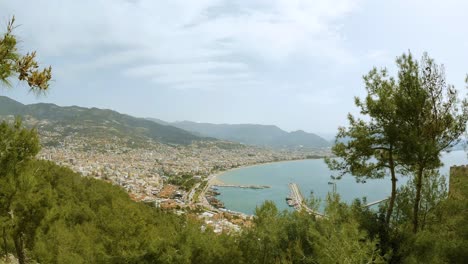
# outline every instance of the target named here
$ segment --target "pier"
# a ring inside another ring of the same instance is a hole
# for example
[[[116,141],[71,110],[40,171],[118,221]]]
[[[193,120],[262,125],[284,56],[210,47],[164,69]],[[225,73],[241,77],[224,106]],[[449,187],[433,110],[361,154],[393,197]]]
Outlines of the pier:
[[[291,191],[290,195],[287,199],[288,201],[288,205],[293,206],[296,210],[301,211],[302,209],[311,214],[313,214],[319,217],[324,217],[326,216],[318,212],[316,212],[309,208],[305,202],[303,197],[296,183],[289,183],[288,185]]]
[[[264,185],[243,185],[225,184],[219,184],[211,186],[216,188],[219,187],[226,187],[237,188],[254,189],[263,189],[270,188],[270,186]]]
[[[326,217],[325,215],[318,212],[316,212],[309,208],[305,202],[303,197],[296,183],[289,183],[288,185],[290,190],[290,194],[286,199],[287,202],[289,206],[294,207],[297,211],[301,211],[302,209],[310,213],[320,217]],[[363,205],[363,207],[369,207],[380,203],[385,201],[389,199],[389,197],[387,197],[387,198],[379,200]]]

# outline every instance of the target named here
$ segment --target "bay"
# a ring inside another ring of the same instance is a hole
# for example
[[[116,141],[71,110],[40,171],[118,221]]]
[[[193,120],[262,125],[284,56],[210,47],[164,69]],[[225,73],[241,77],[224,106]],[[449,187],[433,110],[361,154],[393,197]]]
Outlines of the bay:
[[[273,201],[280,210],[293,210],[286,204],[285,199],[289,193],[288,182],[295,182],[299,187],[301,192],[306,198],[310,197],[311,192],[317,197],[324,200],[328,192],[332,191],[333,185],[329,184],[333,172],[329,170],[323,159],[315,159],[313,160],[305,160],[278,162],[245,167],[228,171],[218,176],[219,179],[226,184],[243,185],[267,185],[271,188],[263,189],[250,189],[223,187],[218,188],[221,194],[217,197],[225,204],[226,209],[240,212],[248,214],[253,214],[256,207],[260,205],[267,200]],[[345,202],[350,202],[357,198],[366,197],[367,201],[370,202],[386,198],[390,195],[391,187],[390,177],[377,180],[369,180],[365,183],[356,183],[355,178],[350,175],[346,175],[340,180],[336,182],[337,191]],[[460,150],[442,154],[442,158],[444,165],[440,170],[441,174],[448,175],[450,166],[468,164],[467,153]],[[398,186],[405,184],[408,178],[404,177],[397,182]]]

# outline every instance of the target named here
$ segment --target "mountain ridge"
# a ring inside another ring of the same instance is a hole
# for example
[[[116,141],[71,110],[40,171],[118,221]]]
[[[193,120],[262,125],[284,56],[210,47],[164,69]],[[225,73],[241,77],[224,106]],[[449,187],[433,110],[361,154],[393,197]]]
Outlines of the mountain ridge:
[[[304,130],[300,130],[289,132],[283,130],[275,125],[245,124],[224,124],[202,123],[195,122],[184,120],[186,121],[167,122],[174,126],[191,132],[200,136],[207,136],[217,138],[223,140],[228,140],[246,144],[266,147],[281,148],[325,148],[331,146],[330,142],[319,136],[313,133],[305,132]]]
[[[26,105],[4,96],[0,96],[0,115],[11,115],[30,116],[39,120],[49,120],[53,124],[45,125],[41,125],[42,129],[53,131],[54,125],[59,124],[67,128],[70,133],[80,133],[86,136],[113,136],[126,137],[143,142],[151,139],[162,143],[177,144],[189,144],[194,141],[211,140],[216,140],[213,138],[208,138],[200,137],[182,129],[172,126],[159,124],[143,118],[139,118],[108,109],[88,108],[77,106],[60,106],[48,103],[39,103]]]
[[[0,115],[11,115],[30,116],[40,120],[50,120],[53,124],[41,125],[45,129],[54,130],[54,124],[65,126],[70,133],[80,133],[85,136],[111,136],[128,137],[143,142],[151,139],[162,143],[177,144],[189,144],[193,142],[206,140],[210,141],[221,140],[231,141],[249,145],[274,148],[324,148],[329,147],[330,143],[318,135],[300,130],[287,132],[275,125],[245,124],[222,124],[198,123],[190,121],[168,122],[155,118],[140,118],[108,109],[102,109],[94,107],[88,108],[74,105],[70,106],[59,106],[55,104],[49,103],[23,104],[5,96],[0,96]]]

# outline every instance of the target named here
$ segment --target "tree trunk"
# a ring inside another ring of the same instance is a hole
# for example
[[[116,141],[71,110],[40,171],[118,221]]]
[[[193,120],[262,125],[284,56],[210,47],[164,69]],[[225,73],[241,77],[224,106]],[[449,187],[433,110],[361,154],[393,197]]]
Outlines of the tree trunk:
[[[14,242],[16,251],[19,264],[24,264],[26,263],[25,259],[24,246],[22,235],[20,232],[16,237],[15,235]]]
[[[389,165],[391,174],[392,188],[390,200],[388,210],[387,208],[387,213],[385,221],[388,227],[390,224],[390,219],[393,211],[395,199],[396,199],[396,183],[397,179],[395,173],[395,166],[392,153],[392,151],[390,148],[389,157]]]
[[[419,222],[419,208],[421,197],[422,184],[423,170],[421,165],[418,169],[417,173],[416,186],[416,194],[413,212],[413,233],[417,233],[418,232]]]
[[[263,264],[266,264],[267,262],[266,260],[267,256],[267,252],[266,247],[267,249],[267,245],[264,240],[263,258]]]
[[[7,228],[3,227],[3,239],[4,249],[5,259],[7,263],[8,261],[8,255],[7,240],[6,229]]]

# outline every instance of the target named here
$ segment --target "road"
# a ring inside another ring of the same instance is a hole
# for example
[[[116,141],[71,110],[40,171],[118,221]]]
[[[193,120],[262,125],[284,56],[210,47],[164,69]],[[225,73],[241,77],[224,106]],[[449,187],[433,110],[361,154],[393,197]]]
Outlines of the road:
[[[200,185],[200,183],[197,183],[190,191],[187,196],[186,199],[190,205],[191,204],[193,203],[193,197],[197,190]]]

